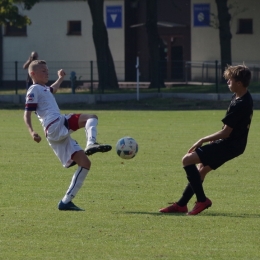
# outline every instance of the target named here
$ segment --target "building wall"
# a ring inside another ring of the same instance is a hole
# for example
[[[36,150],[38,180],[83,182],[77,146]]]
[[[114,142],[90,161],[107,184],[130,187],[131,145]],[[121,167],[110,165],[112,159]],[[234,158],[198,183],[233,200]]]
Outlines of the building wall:
[[[260,6],[260,0],[253,0],[241,1],[241,7],[246,9],[246,11],[239,14],[232,22],[232,32],[233,36],[232,43],[232,53],[234,61],[250,63],[260,63],[260,54],[259,50],[260,42],[260,18],[259,14]],[[237,34],[237,19],[240,18],[246,19],[250,18],[253,19],[253,34]]]
[[[49,65],[51,81],[56,79],[56,70],[63,67],[68,73],[72,70],[76,70],[78,76],[83,75],[82,80],[90,80],[90,60],[96,61],[96,55],[92,35],[92,20],[87,1],[42,1],[34,6],[30,11],[20,11],[31,18],[32,24],[27,27],[27,36],[19,37],[3,36],[3,57],[4,71],[3,80],[14,80],[14,62],[18,60],[18,80],[25,80],[26,72],[22,69],[22,65],[32,51],[38,51],[40,59],[45,59]],[[164,27],[158,26],[159,36],[171,35],[181,36],[183,49],[183,61],[190,61],[194,64],[200,63],[198,67],[194,66],[188,73],[193,79],[200,78],[203,72],[201,66],[201,62],[220,60],[219,30],[212,27],[194,27],[194,4],[210,4],[210,13],[217,15],[217,10],[215,0],[159,0],[158,5],[158,20],[185,25],[184,27]],[[118,5],[122,6],[122,28],[108,29],[109,43],[119,80],[135,80],[135,72],[136,56],[140,56],[141,68],[141,80],[149,82],[149,58],[147,36],[145,26],[131,28],[132,23],[145,23],[146,15],[145,1],[139,1],[139,8],[128,11],[130,16],[125,19],[124,6],[124,0],[105,0],[104,5],[104,18],[106,22],[106,6],[113,6]],[[260,43],[260,18],[258,13],[260,9],[260,0],[229,0],[228,3],[234,6],[230,11],[232,18],[231,26],[232,40],[232,57],[233,63],[243,63],[260,65],[260,54],[258,50]],[[253,34],[237,34],[238,22],[242,18],[253,18]],[[82,20],[82,36],[67,36],[67,22],[71,20]],[[94,80],[97,80],[97,70],[94,66]],[[210,77],[215,77],[215,72],[213,68],[210,72]],[[125,78],[125,68],[129,73]]]
[[[163,77],[165,81],[171,81],[175,80],[171,74],[172,60],[175,57],[171,57],[169,49],[171,48],[171,44],[169,39],[172,39],[172,47],[174,44],[183,48],[183,54],[182,61],[190,60],[190,48],[191,43],[190,34],[190,0],[161,0],[157,2],[157,19],[159,23],[157,29],[158,27],[158,33],[165,45],[165,55],[167,58],[165,61],[161,59],[160,63],[165,71]],[[137,13],[136,24],[143,24],[131,29],[136,32],[136,56],[140,56],[140,71],[141,75],[140,77],[141,81],[149,81],[150,79],[149,51],[148,46],[148,40],[146,28],[145,24],[146,22],[146,1],[140,1],[138,6]],[[182,80],[181,76],[177,80]],[[169,26],[162,23],[169,24]],[[167,41],[168,45],[166,45]]]
[[[229,0],[227,4],[233,4],[234,8],[230,9],[230,13],[232,17],[231,25],[232,41],[232,58],[233,62],[242,63],[240,62],[252,63],[257,61],[260,62],[260,54],[258,50],[260,43],[260,19],[259,15],[260,5],[260,0]],[[191,60],[194,62],[201,61],[220,60],[219,30],[212,27],[198,27],[194,26],[194,12],[193,8],[195,4],[210,3],[210,12],[217,15],[217,9],[215,0],[192,0],[191,9],[191,13],[192,17],[191,22]],[[242,18],[253,19],[253,34],[237,34],[238,26],[238,19]],[[238,14],[234,15],[235,11]]]
[[[21,13],[25,14],[31,19],[32,24],[27,27],[27,36],[4,36],[3,41],[3,60],[4,64],[12,63],[15,61],[19,61],[19,71],[22,65],[27,59],[32,51],[37,51],[40,59],[44,59],[49,63],[62,67],[65,63],[70,62],[96,61],[96,55],[92,35],[92,19],[87,1],[41,1],[34,6],[30,11],[21,10]],[[122,28],[108,29],[109,44],[115,63],[120,63],[120,67],[116,66],[120,71],[119,75],[124,79],[124,69],[122,68],[124,59],[124,0],[106,0],[104,3],[104,19],[106,23],[106,6],[113,6],[118,5],[122,6]],[[67,21],[81,20],[82,36],[75,36],[67,35]],[[13,79],[13,73],[5,73],[3,79],[8,80]],[[56,70],[53,76],[56,77]]]

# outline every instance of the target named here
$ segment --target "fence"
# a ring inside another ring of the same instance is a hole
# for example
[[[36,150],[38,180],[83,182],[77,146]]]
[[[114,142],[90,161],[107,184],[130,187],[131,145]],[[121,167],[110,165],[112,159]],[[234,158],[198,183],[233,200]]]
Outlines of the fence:
[[[206,83],[218,84],[223,79],[221,69],[221,65],[219,61],[168,61],[165,63],[159,63],[161,71],[159,73],[164,76],[164,81],[170,83],[188,84],[191,82],[195,82],[202,85]],[[62,68],[67,72],[68,76],[64,85],[71,88],[70,73],[75,72],[77,86],[81,85],[85,83],[87,87],[95,85],[96,87],[98,83],[98,76],[97,61],[48,61],[49,77],[50,82],[57,80],[57,71]],[[22,68],[24,62],[18,61],[11,62],[3,62],[3,71],[0,84],[0,91],[4,89],[8,89],[17,91],[17,89],[22,89],[26,86],[25,82],[27,75],[27,71]],[[132,78],[132,84],[127,84],[125,80],[127,72],[125,70],[125,62],[121,61],[114,61],[118,81],[121,82],[121,87],[128,86],[136,86],[138,81],[136,73],[140,73],[138,85],[149,85],[150,80],[149,67],[147,73],[144,73],[144,65],[141,61],[137,69],[136,64],[130,64],[134,71]],[[246,65],[252,70],[252,82],[259,82],[260,78],[260,62],[249,63],[249,61]],[[233,66],[239,64],[238,62],[233,62]],[[171,70],[167,69],[171,65]],[[169,72],[167,76],[166,70]]]

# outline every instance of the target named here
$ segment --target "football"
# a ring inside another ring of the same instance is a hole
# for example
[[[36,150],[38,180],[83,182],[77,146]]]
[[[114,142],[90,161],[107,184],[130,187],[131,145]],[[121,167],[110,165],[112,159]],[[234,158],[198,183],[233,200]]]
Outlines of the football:
[[[119,139],[116,145],[116,151],[118,155],[119,156],[123,159],[130,159],[136,156],[136,155],[138,151],[138,145],[134,138],[128,137],[124,137],[120,139]]]

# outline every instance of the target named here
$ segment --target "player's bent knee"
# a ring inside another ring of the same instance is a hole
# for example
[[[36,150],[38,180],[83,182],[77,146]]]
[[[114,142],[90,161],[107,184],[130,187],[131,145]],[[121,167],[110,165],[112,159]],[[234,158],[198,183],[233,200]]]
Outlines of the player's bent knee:
[[[94,115],[90,115],[90,118],[94,118],[98,120],[98,116],[93,114]]]
[[[185,166],[186,160],[186,155],[182,158],[182,162],[183,166]]]
[[[86,121],[89,119],[93,119],[94,118],[98,120],[98,116],[94,114],[84,114],[84,117]]]
[[[183,158],[182,157],[182,162],[183,166],[187,166],[191,164],[192,164],[191,155],[192,154],[185,154]]]
[[[93,119],[94,118],[98,120],[98,119],[97,115],[91,114],[81,114],[78,121],[79,128],[85,127],[85,125],[89,119]]]
[[[89,159],[85,154],[83,150],[79,150],[81,151],[76,152],[73,157],[72,159],[80,166],[87,169],[90,169],[91,165],[91,161]]]
[[[200,159],[197,154],[196,152],[191,152],[193,153],[188,153],[182,158],[182,162],[184,167],[190,165],[201,163]]]

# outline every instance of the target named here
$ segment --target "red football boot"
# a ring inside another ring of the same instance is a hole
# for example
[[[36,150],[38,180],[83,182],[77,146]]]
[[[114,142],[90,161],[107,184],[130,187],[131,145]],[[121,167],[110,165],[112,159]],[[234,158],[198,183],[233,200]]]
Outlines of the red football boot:
[[[159,212],[166,213],[187,213],[188,211],[187,205],[183,206],[179,206],[176,202],[171,205],[167,207],[160,209]]]
[[[196,215],[203,211],[204,210],[210,207],[211,207],[212,203],[210,199],[206,198],[206,201],[204,202],[196,202],[194,207],[191,211],[186,214],[188,215]]]

